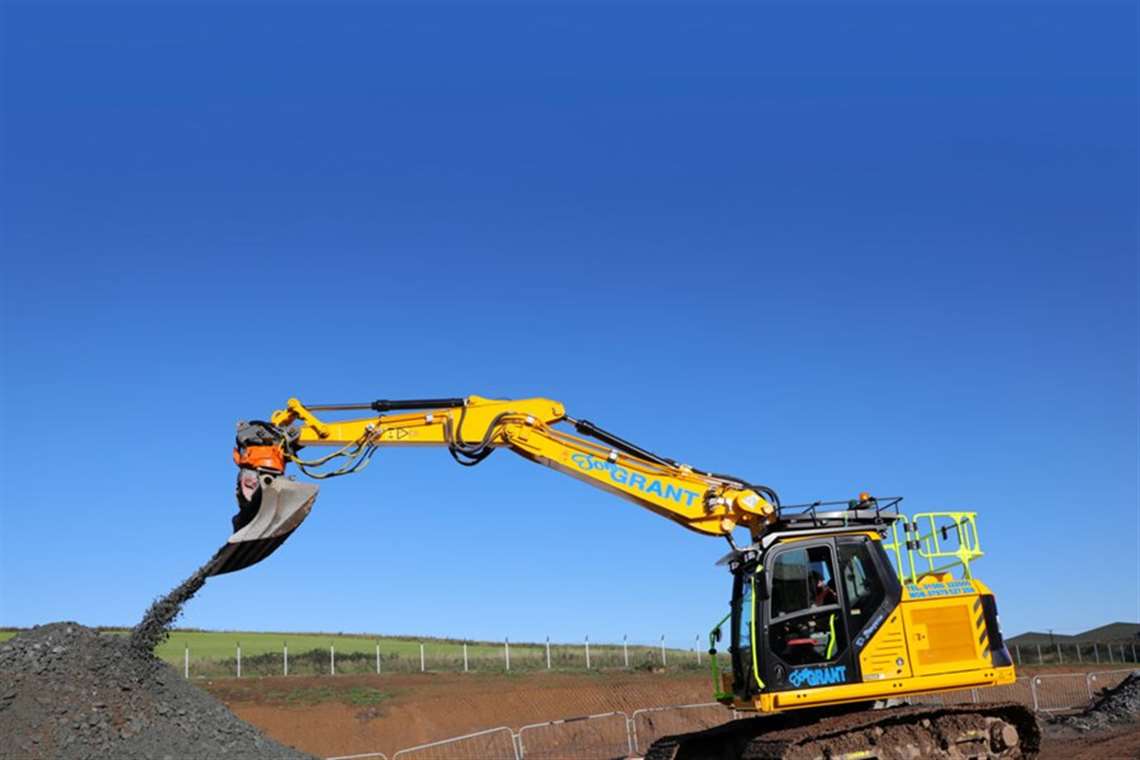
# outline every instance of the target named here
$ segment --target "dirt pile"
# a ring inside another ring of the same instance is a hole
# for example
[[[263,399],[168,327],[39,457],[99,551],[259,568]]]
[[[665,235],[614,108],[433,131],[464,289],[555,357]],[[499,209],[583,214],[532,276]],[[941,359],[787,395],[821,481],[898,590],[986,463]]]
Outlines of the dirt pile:
[[[1101,731],[1127,723],[1134,723],[1140,720],[1140,670],[1131,674],[1115,687],[1103,690],[1091,706],[1079,714],[1059,716],[1050,720],[1051,727],[1058,729],[1071,729],[1081,733]]]
[[[0,645],[0,732],[3,758],[79,760],[116,759],[135,760],[230,757],[293,760],[310,756],[276,743],[236,717],[217,700],[184,680],[175,670],[123,636],[104,635],[74,623],[52,623],[24,632]]]

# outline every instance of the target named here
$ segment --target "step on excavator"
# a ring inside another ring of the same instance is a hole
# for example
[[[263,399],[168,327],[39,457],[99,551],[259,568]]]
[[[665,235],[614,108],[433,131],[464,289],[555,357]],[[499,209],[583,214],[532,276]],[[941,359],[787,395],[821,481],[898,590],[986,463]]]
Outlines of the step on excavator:
[[[651,452],[590,423],[569,416],[560,402],[542,398],[500,400],[471,396],[464,398],[385,400],[356,404],[304,404],[292,398],[267,421],[239,422],[234,457],[238,470],[233,534],[215,557],[211,575],[237,571],[264,560],[294,532],[312,509],[319,487],[285,475],[289,463],[313,481],[348,475],[363,470],[380,448],[391,446],[442,446],[463,466],[477,465],[501,447],[624,498],[696,532],[726,539],[731,550],[721,561],[733,577],[729,612],[711,630],[709,650],[715,699],[731,710],[721,727],[658,739],[645,755],[656,760],[692,758],[1024,758],[1036,755],[1041,736],[1033,712],[1019,704],[985,700],[985,689],[1014,683],[1015,668],[1002,638],[994,593],[972,573],[972,562],[982,556],[975,514],[958,510],[903,514],[900,499],[860,494],[856,499],[784,506],[773,489],[739,477],[703,470]],[[973,704],[932,704],[928,697],[972,689]],[[749,532],[746,546],[733,540],[736,531]]]

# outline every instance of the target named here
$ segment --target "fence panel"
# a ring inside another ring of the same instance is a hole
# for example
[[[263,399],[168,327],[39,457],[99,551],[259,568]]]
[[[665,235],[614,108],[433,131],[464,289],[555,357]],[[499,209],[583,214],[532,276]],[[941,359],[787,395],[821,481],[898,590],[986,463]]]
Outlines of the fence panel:
[[[908,701],[912,704],[945,705],[975,702],[974,690],[968,689],[964,689],[936,694],[916,695],[908,698]]]
[[[978,703],[1015,702],[1031,706],[1033,702],[1031,678],[1026,677],[1020,677],[1012,684],[981,688],[976,689]]]
[[[1117,686],[1130,674],[1137,671],[1131,668],[1113,670],[1090,672],[1087,676],[1088,689],[1090,694],[1094,694],[1100,690],[1108,688],[1113,688]]]
[[[653,742],[664,736],[706,729],[731,721],[734,712],[717,702],[709,703],[639,709],[632,714],[631,723],[631,739],[633,753],[644,753]]]
[[[629,722],[625,713],[613,712],[523,726],[518,732],[520,756],[528,760],[599,760],[626,756],[631,752],[632,744],[629,732]]]
[[[1084,673],[1068,673],[1066,674],[1045,674],[1034,676],[1032,681],[1033,693],[1033,705],[1036,710],[1048,712],[1060,711],[1082,707],[1090,700],[1087,680]]]
[[[417,760],[519,760],[514,733],[508,727],[500,727],[400,750],[394,755],[392,760],[407,758]]]

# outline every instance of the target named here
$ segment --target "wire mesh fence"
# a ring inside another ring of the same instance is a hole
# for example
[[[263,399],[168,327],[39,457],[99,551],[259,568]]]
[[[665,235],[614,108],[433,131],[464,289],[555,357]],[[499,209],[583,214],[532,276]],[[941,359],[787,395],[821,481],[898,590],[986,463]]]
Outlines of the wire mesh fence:
[[[1131,667],[1108,671],[1096,671],[1088,673],[1086,677],[1088,682],[1090,695],[1094,695],[1101,690],[1114,688],[1120,684],[1126,677],[1134,671]]]
[[[1024,665],[1125,664],[1140,662],[1140,649],[1135,642],[1114,641],[1110,642],[1053,643],[1011,644],[1009,648],[1016,664]]]
[[[579,644],[540,642],[517,643],[506,640],[498,645],[485,642],[389,641],[383,643],[345,637],[322,646],[301,648],[284,641],[270,648],[245,646],[235,641],[228,653],[219,653],[217,643],[211,642],[204,655],[188,645],[174,658],[169,652],[163,656],[189,678],[249,677],[291,675],[308,676],[427,672],[505,672],[551,670],[575,671],[606,670],[685,671],[707,667],[707,657],[702,660],[700,650],[665,647],[663,640],[655,645],[623,643],[601,645],[586,641]]]
[[[499,727],[404,749],[395,753],[392,760],[399,760],[403,758],[413,758],[417,760],[519,760],[515,734],[509,727]]]
[[[520,756],[534,760],[567,760],[624,757],[632,752],[628,722],[628,717],[622,711],[552,721],[524,726],[518,731],[518,745]]]
[[[974,690],[978,703],[1016,702],[1027,705],[1033,705],[1033,690],[1031,679],[1027,677],[1019,677],[1013,684],[1009,684]]]
[[[1031,684],[1032,704],[1035,710],[1050,712],[1069,709],[1085,704],[1091,697],[1088,680],[1085,673],[1073,673],[1069,674],[1042,674],[1033,677]]]
[[[665,736],[711,728],[726,722],[735,716],[722,705],[714,702],[708,703],[639,709],[632,714],[630,722],[630,742],[634,753],[645,752],[654,741]]]

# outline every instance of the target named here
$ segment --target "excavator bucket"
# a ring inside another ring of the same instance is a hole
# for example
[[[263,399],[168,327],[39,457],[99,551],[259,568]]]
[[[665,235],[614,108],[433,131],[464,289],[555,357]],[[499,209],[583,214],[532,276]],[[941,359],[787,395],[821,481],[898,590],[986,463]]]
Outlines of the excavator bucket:
[[[238,501],[242,511],[234,520],[236,530],[214,557],[210,575],[219,575],[244,569],[265,559],[277,549],[307,517],[314,503],[319,489],[316,485],[296,482],[282,476],[263,474],[258,476],[258,486],[252,494],[243,495],[244,483],[239,479]],[[250,516],[246,515],[255,508],[256,512]]]

